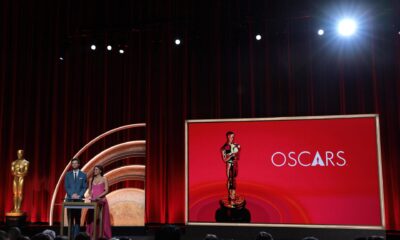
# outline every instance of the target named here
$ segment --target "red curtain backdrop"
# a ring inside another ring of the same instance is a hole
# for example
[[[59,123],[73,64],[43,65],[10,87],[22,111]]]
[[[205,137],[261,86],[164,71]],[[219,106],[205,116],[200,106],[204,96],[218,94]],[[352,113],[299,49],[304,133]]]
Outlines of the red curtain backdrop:
[[[333,36],[331,29],[321,38],[314,33],[318,27],[332,20],[330,9],[343,9],[341,1],[323,1],[331,4],[320,5],[314,1],[201,1],[60,1],[5,0],[1,2],[0,127],[0,158],[2,162],[1,177],[0,217],[4,220],[5,213],[12,209],[12,181],[10,166],[19,148],[25,149],[26,158],[31,162],[31,168],[26,180],[23,209],[28,211],[28,220],[32,222],[47,222],[52,192],[59,176],[71,157],[88,141],[107,130],[126,124],[147,122],[146,131],[132,132],[113,135],[97,145],[81,158],[86,161],[101,149],[127,139],[146,137],[147,142],[146,223],[184,223],[184,123],[185,119],[238,118],[375,113],[380,114],[385,203],[387,229],[400,230],[400,175],[399,171],[400,119],[400,39],[397,33],[400,13],[400,4],[396,1],[363,1],[363,5],[356,9],[364,17],[361,35],[352,41],[344,41]],[[127,45],[124,55],[103,50],[106,42]],[[98,50],[93,52],[88,49],[92,41],[97,41]],[[183,40],[179,47],[172,43],[177,35]],[[262,33],[263,40],[255,41],[254,34]],[[144,159],[134,159],[130,162],[144,163]],[[65,61],[58,60],[61,54]]]

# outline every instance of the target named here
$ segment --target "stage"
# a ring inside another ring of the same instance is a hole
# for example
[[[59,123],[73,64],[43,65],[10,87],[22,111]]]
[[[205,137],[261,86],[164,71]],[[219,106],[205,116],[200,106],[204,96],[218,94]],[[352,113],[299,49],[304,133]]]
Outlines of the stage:
[[[269,232],[275,239],[282,240],[287,240],[302,239],[308,236],[314,236],[321,240],[353,240],[361,237],[376,236],[385,236],[385,231],[375,230],[345,229],[312,228],[303,228],[281,227],[252,227],[232,226],[228,227],[222,226],[187,226],[183,239],[198,239],[202,239],[206,233],[210,233],[215,234],[219,237],[226,240],[242,240],[255,239],[256,235],[261,231]],[[387,238],[391,240],[396,238]]]
[[[320,240],[348,240],[361,239],[370,236],[384,236],[388,240],[396,240],[400,239],[400,231],[389,231],[357,229],[338,229],[316,228],[303,228],[281,227],[258,227],[236,226],[192,226],[176,225],[181,231],[181,239],[186,240],[202,240],[207,233],[216,234],[220,239],[227,240],[249,240],[254,239],[258,232],[263,231],[271,233],[275,240],[300,240],[307,236],[312,236],[316,237]],[[125,238],[145,240],[150,240],[154,239],[155,233],[159,230],[162,225],[149,225],[145,227],[112,227],[113,238]],[[34,224],[29,224],[25,227],[21,229],[23,234],[30,237],[47,229],[53,230],[59,235],[59,225],[50,226],[45,223],[36,223]],[[2,230],[8,230],[4,223],[0,225]]]

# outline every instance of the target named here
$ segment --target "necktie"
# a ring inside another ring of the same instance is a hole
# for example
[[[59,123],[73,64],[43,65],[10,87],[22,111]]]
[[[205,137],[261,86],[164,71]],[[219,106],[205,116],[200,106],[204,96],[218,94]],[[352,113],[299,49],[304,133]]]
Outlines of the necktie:
[[[75,173],[74,171],[74,181],[76,181],[77,175],[76,171]]]

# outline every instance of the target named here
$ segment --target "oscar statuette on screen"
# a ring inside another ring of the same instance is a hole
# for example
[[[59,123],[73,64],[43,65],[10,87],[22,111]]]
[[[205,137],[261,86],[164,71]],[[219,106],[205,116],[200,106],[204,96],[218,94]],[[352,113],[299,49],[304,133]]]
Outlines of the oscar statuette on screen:
[[[215,217],[217,222],[250,222],[250,213],[245,207],[246,203],[245,198],[241,195],[237,194],[236,189],[236,179],[238,172],[238,163],[240,156],[240,145],[234,142],[235,134],[231,131],[226,132],[226,142],[221,148],[221,156],[223,161],[226,165],[227,185],[227,195],[220,200],[220,208],[216,212]]]
[[[24,150],[17,150],[17,159],[11,163],[11,170],[13,177],[14,175],[13,182],[13,208],[10,212],[6,213],[6,219],[7,225],[12,226],[20,226],[25,224],[26,218],[26,212],[21,211],[21,207],[23,198],[23,194],[24,178],[28,171],[29,166],[29,162],[24,157]]]

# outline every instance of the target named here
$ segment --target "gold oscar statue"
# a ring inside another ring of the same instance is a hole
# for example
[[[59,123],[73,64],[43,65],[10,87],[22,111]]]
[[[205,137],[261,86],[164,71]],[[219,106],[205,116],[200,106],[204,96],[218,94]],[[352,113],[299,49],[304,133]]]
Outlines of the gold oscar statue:
[[[216,222],[250,223],[251,221],[251,214],[249,210],[245,207],[246,201],[243,195],[237,194],[236,181],[238,174],[238,162],[240,159],[241,146],[234,141],[236,135],[231,131],[226,132],[226,141],[224,145],[220,148],[221,153],[221,157],[223,161],[226,165],[227,185],[227,192],[225,196],[219,202],[220,207],[215,211],[215,218]]]
[[[18,150],[17,153],[18,159],[12,162],[11,169],[12,173],[14,177],[13,182],[13,199],[14,207],[10,215],[17,216],[25,215],[24,214],[21,210],[21,206],[23,198],[23,192],[24,178],[26,175],[28,171],[29,165],[29,161],[23,158],[24,152],[23,150]]]
[[[239,209],[244,207],[246,203],[244,197],[236,193],[236,179],[238,172],[238,163],[240,156],[240,145],[234,142],[235,134],[229,130],[226,134],[226,142],[221,148],[221,156],[223,161],[226,165],[227,185],[227,197],[226,197],[220,201],[221,206],[224,206],[228,208],[234,208]]]

